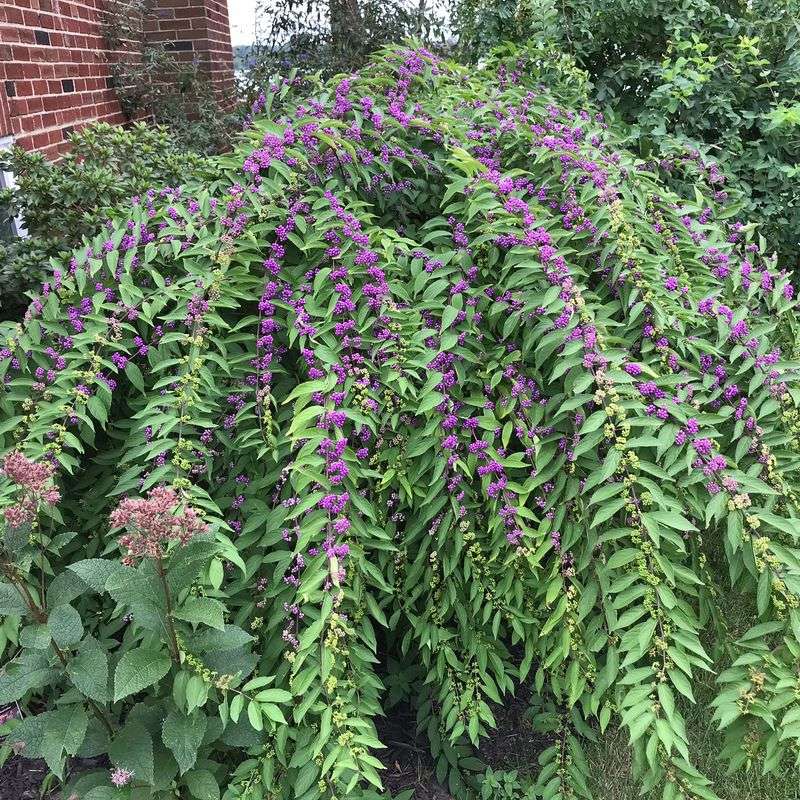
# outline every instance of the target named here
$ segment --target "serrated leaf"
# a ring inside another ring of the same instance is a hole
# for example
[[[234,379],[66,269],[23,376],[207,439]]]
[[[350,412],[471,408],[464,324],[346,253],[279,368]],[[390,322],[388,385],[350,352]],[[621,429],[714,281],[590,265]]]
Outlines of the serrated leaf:
[[[85,738],[88,722],[88,717],[82,704],[76,704],[58,710],[49,717],[45,729],[45,745],[50,742],[72,757],[77,754]]]
[[[188,716],[175,710],[171,710],[164,721],[162,729],[162,741],[170,749],[179,765],[180,773],[183,774],[193,767],[197,759],[197,754],[205,733],[207,725],[207,717],[200,711]]]
[[[137,782],[152,784],[154,779],[154,754],[153,741],[150,733],[140,721],[133,720],[126,723],[115,735],[109,750],[109,757],[112,763],[116,766],[133,772]]]
[[[115,670],[114,679],[114,702],[149,687],[165,676],[170,671],[171,661],[164,651],[141,647],[124,653]]]
[[[22,615],[26,613],[28,609],[18,590],[9,583],[0,582],[0,615]]]
[[[72,571],[80,577],[84,582],[96,592],[100,593],[105,590],[106,582],[110,576],[121,572],[128,569],[121,564],[110,559],[86,559],[69,565],[68,569]]]
[[[181,607],[173,613],[176,618],[195,624],[204,624],[219,630],[224,630],[224,617],[225,607],[223,603],[216,599],[205,597],[196,597],[190,596]]]
[[[185,774],[184,781],[192,797],[198,800],[219,800],[220,796],[220,788],[214,775],[208,770],[191,770]]]
[[[49,614],[47,624],[54,641],[61,648],[69,647],[79,641],[83,635],[83,625],[78,611],[70,605],[66,604],[55,607]]]
[[[67,665],[67,672],[72,682],[77,689],[89,698],[103,703],[108,700],[108,677],[109,673],[108,656],[97,641],[92,638],[87,638],[77,646],[75,653]]]

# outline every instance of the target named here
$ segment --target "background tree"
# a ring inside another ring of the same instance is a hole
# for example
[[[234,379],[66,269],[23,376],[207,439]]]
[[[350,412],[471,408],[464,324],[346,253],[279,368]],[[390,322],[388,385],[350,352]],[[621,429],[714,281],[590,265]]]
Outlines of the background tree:
[[[589,0],[585,2],[546,0],[502,0],[498,3],[466,0],[457,3],[454,17],[462,52],[473,58],[506,41],[531,39],[548,45],[555,52],[569,52],[592,79],[596,100],[629,124],[628,144],[660,166],[671,182],[683,191],[695,183],[703,183],[711,200],[720,193],[739,202],[738,212],[744,220],[756,222],[789,267],[797,268],[800,224],[800,184],[798,180],[800,127],[800,5],[796,0],[751,0]]]

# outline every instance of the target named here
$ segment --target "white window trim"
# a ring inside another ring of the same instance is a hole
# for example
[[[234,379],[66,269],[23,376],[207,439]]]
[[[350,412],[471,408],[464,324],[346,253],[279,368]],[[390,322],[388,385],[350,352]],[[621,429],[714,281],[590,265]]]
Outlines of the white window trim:
[[[0,188],[16,188],[16,183],[15,178],[12,172],[0,170]],[[12,229],[17,236],[22,237],[27,237],[27,233],[22,218],[19,216],[11,220]],[[0,150],[10,149],[14,142],[13,136],[0,137]]]

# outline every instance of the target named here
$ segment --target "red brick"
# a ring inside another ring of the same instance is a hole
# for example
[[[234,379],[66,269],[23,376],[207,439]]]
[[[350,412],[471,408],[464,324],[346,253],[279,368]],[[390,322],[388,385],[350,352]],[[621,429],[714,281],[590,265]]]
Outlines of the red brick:
[[[122,59],[136,60],[135,50],[128,46],[111,53],[103,37],[103,23],[107,7],[106,0],[0,0],[0,79],[14,81],[16,97],[9,99],[0,91],[0,136],[12,132],[20,146],[41,151],[47,158],[57,158],[68,149],[69,143],[64,140],[64,128],[70,126],[77,130],[95,120],[102,119],[117,125],[128,121],[121,109],[117,95],[107,84],[113,62]],[[156,0],[154,13],[145,20],[145,29],[153,41],[191,42],[191,50],[172,52],[178,62],[187,62],[198,57],[201,69],[207,73],[222,102],[229,104],[233,82],[232,56],[225,0]],[[36,30],[49,32],[49,44],[41,45],[36,40]],[[67,78],[74,82],[74,91],[65,93],[60,81]]]

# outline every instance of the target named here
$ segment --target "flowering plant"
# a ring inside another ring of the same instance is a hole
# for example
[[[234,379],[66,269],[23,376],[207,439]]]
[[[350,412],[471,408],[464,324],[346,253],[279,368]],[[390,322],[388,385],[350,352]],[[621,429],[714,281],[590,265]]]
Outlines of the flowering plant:
[[[454,18],[461,51],[473,59],[505,42],[532,40],[561,59],[568,53],[588,74],[594,86],[593,95],[630,126],[624,144],[646,157],[679,194],[701,191],[712,202],[720,195],[729,211],[735,202],[750,222],[755,224],[789,269],[798,270],[798,229],[800,225],[800,195],[797,182],[798,120],[800,93],[798,6],[796,0],[750,0],[741,3],[722,0],[516,0],[458,0]]]
[[[10,657],[0,676],[0,705],[20,704],[5,747],[44,759],[70,792],[86,798],[375,798],[381,789],[379,717],[401,698],[414,706],[444,782],[458,799],[482,792],[477,747],[495,726],[494,710],[524,682],[532,688],[535,721],[547,740],[534,791],[540,797],[589,796],[581,739],[613,725],[626,728],[644,789],[660,788],[665,798],[715,798],[711,783],[692,766],[682,711],[701,672],[715,672],[719,687],[712,713],[729,734],[724,754],[734,768],[756,760],[769,771],[796,759],[800,742],[796,663],[800,650],[800,555],[797,548],[798,395],[793,286],[746,223],[673,193],[627,150],[593,107],[572,108],[542,86],[542,61],[525,50],[468,71],[419,48],[389,48],[357,75],[334,80],[313,97],[285,104],[288,84],[269,86],[236,153],[216,162],[223,179],[199,190],[149,192],[110,234],[98,236],[47,282],[1,350],[4,471],[0,503],[24,510],[25,526],[7,512],[0,589],[3,643]],[[754,627],[738,638],[729,635],[719,603],[722,588],[754,603]],[[107,754],[114,772],[70,773],[71,757]],[[564,72],[564,93],[575,92],[579,74]],[[275,101],[290,111],[270,119]]]

